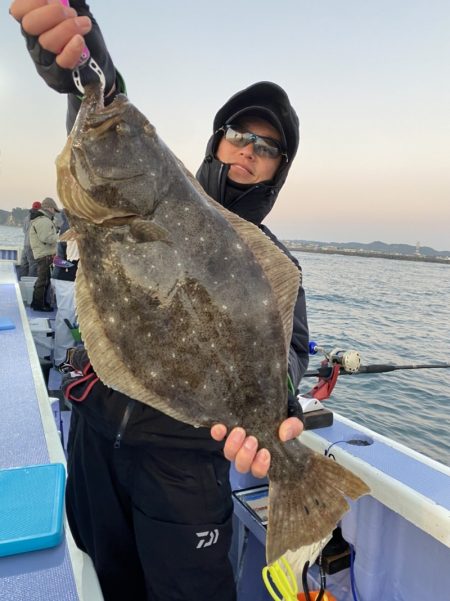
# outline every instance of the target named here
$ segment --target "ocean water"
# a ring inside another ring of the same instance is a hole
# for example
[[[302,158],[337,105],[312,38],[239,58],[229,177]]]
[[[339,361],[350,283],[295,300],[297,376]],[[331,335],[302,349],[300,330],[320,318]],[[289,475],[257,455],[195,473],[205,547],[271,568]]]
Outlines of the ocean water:
[[[358,350],[363,365],[385,363],[402,365],[450,363],[450,266],[418,262],[295,252],[303,268],[303,280],[306,293],[310,338],[329,351],[336,348]],[[362,374],[350,376],[340,376],[330,399],[324,401],[325,406],[359,423],[408,446],[446,465],[450,465],[450,369],[418,369],[397,371],[381,374]],[[311,356],[309,369],[318,368],[323,357]],[[303,394],[313,385],[312,379],[304,379],[300,389]]]
[[[24,235],[22,229],[17,227],[12,227],[8,226],[0,225],[0,244],[13,245],[21,245],[24,239]]]
[[[303,268],[311,339],[329,351],[335,348],[358,350],[363,364],[388,363],[403,365],[450,362],[450,266],[428,263],[307,253],[295,253]],[[363,425],[392,438],[445,464],[450,466],[450,369],[422,369],[391,372],[384,374],[341,376],[330,398],[324,402],[325,406]],[[0,244],[22,244],[23,234],[20,228],[0,226]],[[303,379],[300,391],[304,393],[315,384],[315,378]],[[317,354],[310,359],[310,370],[319,367],[321,358]]]

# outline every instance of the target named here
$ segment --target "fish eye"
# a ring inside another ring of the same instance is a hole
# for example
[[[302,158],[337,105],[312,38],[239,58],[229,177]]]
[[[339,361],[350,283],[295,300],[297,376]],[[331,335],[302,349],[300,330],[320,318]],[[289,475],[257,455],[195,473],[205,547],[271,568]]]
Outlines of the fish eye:
[[[118,135],[125,135],[130,133],[130,128],[128,124],[122,122],[116,125],[115,129]]]

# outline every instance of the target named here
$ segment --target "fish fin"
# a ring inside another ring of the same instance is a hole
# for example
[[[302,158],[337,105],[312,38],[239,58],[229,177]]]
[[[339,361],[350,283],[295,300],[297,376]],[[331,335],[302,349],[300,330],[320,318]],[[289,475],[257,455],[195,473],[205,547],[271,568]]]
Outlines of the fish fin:
[[[76,302],[80,332],[93,367],[100,380],[108,387],[123,393],[160,411],[179,421],[186,421],[187,416],[182,412],[171,407],[168,401],[145,387],[125,364],[105,334],[104,328],[93,300],[89,292],[90,288],[82,268],[82,261],[79,262],[76,280]],[[189,418],[190,425],[198,426],[202,425]]]
[[[227,220],[251,249],[258,261],[262,266],[265,274],[273,290],[277,302],[284,333],[286,348],[289,348],[292,336],[294,307],[297,299],[299,287],[301,283],[301,272],[293,262],[267,235],[263,234],[258,227],[226,209],[209,197],[208,200]]]
[[[119,219],[124,218],[126,223],[134,215],[127,211],[123,211],[99,204],[79,185],[72,171],[71,165],[72,145],[72,133],[68,138],[65,146],[56,159],[57,177],[57,187],[58,195],[65,209],[70,215],[93,223],[99,225],[111,223],[111,225],[115,225],[114,220],[119,224]]]
[[[63,234],[59,236],[59,240],[64,242],[71,241],[75,241],[79,238],[79,234],[73,229],[71,228],[67,230],[63,233]]]
[[[169,242],[169,235],[167,230],[153,222],[153,221],[136,218],[130,223],[130,234],[134,237],[137,242],[152,242],[156,241]]]
[[[370,492],[368,486],[357,476],[331,459],[323,456],[309,449],[296,439],[278,447],[282,451],[273,453],[269,477],[269,514],[266,544],[266,556],[268,564],[273,563],[288,550],[294,551],[303,546],[318,542],[331,532],[349,507],[346,497],[355,499]],[[287,452],[291,457],[286,457]]]

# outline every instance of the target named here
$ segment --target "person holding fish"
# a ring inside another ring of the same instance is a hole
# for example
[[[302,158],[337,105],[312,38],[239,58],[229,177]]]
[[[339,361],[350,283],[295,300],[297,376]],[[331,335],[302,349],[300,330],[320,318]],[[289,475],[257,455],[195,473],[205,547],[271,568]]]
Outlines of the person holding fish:
[[[77,545],[90,555],[95,565],[105,599],[217,601],[231,601],[236,598],[234,579],[228,556],[232,531],[231,520],[233,509],[229,479],[229,461],[233,461],[238,471],[265,478],[271,465],[271,453],[241,427],[234,427],[228,434],[225,424],[217,423],[210,428],[193,426],[105,385],[94,370],[85,351],[74,358],[74,367],[83,375],[65,384],[65,394],[73,403],[69,450],[66,506],[69,522]],[[259,228],[292,261],[294,272],[301,271],[297,261],[262,222],[272,208],[285,181],[297,151],[299,140],[298,118],[284,90],[272,82],[258,82],[232,96],[217,113],[203,163],[197,172],[197,180],[206,192],[223,207]],[[80,97],[72,76],[86,45],[105,78],[105,104],[109,104],[125,86],[107,50],[98,25],[84,1],[74,1],[66,7],[57,0],[14,0],[9,11],[21,25],[28,49],[38,72],[47,84],[58,92],[68,94],[68,128],[70,132],[80,105]],[[291,395],[286,394],[285,418],[280,424],[278,433],[281,442],[295,438],[302,432],[301,410],[294,394],[308,363],[308,331],[304,292],[300,282],[294,309],[289,356],[289,380]]]

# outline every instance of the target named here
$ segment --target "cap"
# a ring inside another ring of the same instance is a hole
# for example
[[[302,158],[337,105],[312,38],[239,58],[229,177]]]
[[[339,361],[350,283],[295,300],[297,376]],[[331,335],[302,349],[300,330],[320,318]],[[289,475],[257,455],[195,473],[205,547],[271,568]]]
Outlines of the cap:
[[[280,133],[284,147],[287,152],[289,163],[293,159],[297,151],[299,140],[299,122],[297,114],[293,108],[285,91],[275,83],[267,81],[262,81],[254,84],[232,96],[218,112],[214,120],[214,131],[219,130],[224,124],[230,124],[235,120],[245,115],[251,115],[263,118],[270,122]]]
[[[41,208],[41,203],[40,201],[36,201],[34,202],[33,202],[31,207],[32,209],[36,209],[37,210]]]
[[[53,209],[58,212],[60,212],[60,210],[57,205],[55,201],[51,198],[49,197],[45,197],[41,204],[41,208],[44,209]]]

